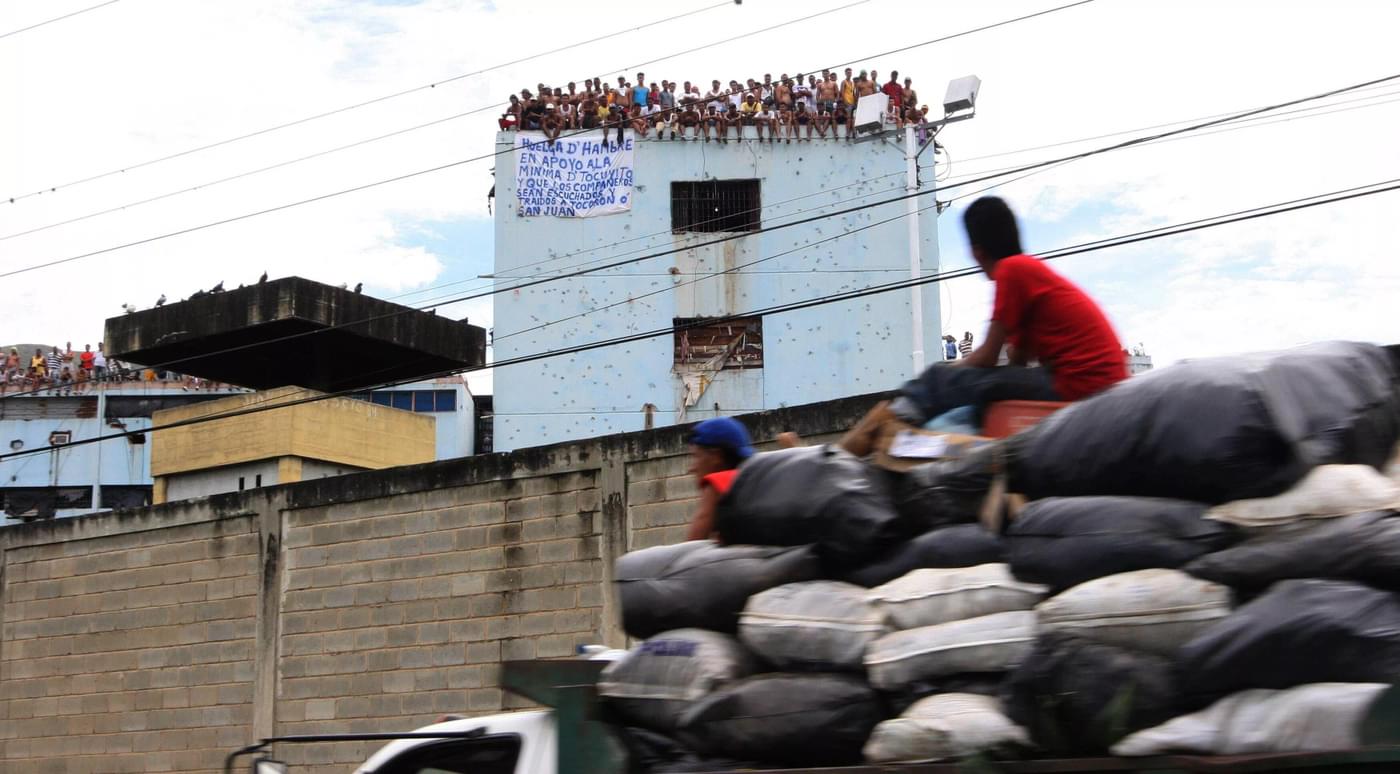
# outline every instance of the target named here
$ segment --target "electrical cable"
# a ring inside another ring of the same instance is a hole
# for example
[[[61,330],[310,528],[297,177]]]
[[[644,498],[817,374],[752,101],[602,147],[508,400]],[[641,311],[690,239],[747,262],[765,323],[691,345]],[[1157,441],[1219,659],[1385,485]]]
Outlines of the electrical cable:
[[[1353,103],[1396,95],[1400,95],[1400,89],[1353,100],[1340,101],[1301,109],[1247,119],[1213,131],[1194,133],[1188,136],[1170,138],[1143,144],[1145,146],[1211,136],[1241,130],[1348,112],[1400,102],[1400,97],[1364,104]],[[972,176],[1017,169],[1016,165],[1004,167],[972,171],[964,174]],[[1106,136],[1120,136],[1124,131],[1096,137],[1062,142],[1053,145],[1069,145]],[[1018,154],[1021,150],[998,153],[976,158]],[[1174,122],[1167,125],[1176,125],[1182,122]],[[1343,105],[1352,105],[1349,107],[1339,107]]]
[[[223,413],[172,422],[138,431],[129,431],[73,441],[66,446],[83,445],[226,419],[340,397],[447,376],[515,365],[660,337],[701,325],[708,325],[750,317],[785,313],[973,275],[983,271],[979,266],[960,269],[738,313],[537,353],[471,367],[448,369],[432,374],[380,384],[239,409]],[[1234,212],[1082,243],[1042,253],[1042,258],[1050,260],[1202,230],[1400,190],[1400,177],[1384,181]],[[46,449],[32,449],[0,454],[0,461],[50,451]]]
[[[597,307],[572,315],[503,334],[496,334],[493,338],[493,343],[509,338],[560,324],[592,314],[621,306],[629,305],[645,298],[671,292],[676,289],[736,272],[749,267],[785,256],[805,251],[813,247],[830,242],[908,217],[909,213],[905,212],[889,218],[844,231],[834,235],[787,250],[763,257],[694,279],[678,283],[612,303]],[[936,203],[931,206],[918,209],[914,213],[919,214],[938,207]]]
[[[531,276],[513,273],[545,264],[634,242],[659,237],[674,238],[675,232],[669,229],[613,242],[604,248],[588,248],[532,261],[494,274],[491,281],[480,287],[486,287],[498,280],[527,278]],[[778,202],[774,202],[695,222],[694,226],[704,226],[727,220],[736,215],[748,215],[761,212],[804,199],[825,195],[848,188],[865,185],[892,177],[906,175],[904,170],[887,174],[861,179],[851,183],[815,191]],[[848,198],[811,207],[803,208],[771,218],[784,218],[880,194],[904,189],[902,184]],[[388,300],[408,297],[474,281],[481,278],[471,278],[429,286],[390,297]],[[606,259],[598,258],[561,267],[557,270],[582,267]],[[630,251],[609,254],[608,258],[644,252],[654,247],[641,247]]]
[[[539,58],[644,29],[733,4],[727,1],[718,3],[623,30],[614,31],[602,36],[490,66],[482,69],[456,75],[440,80],[297,119],[175,153],[118,168],[59,185],[47,187],[30,193],[7,198],[12,203],[35,196],[78,185],[241,141],[400,97]],[[492,109],[488,107],[454,117]],[[118,0],[109,0],[108,4]],[[426,124],[416,128],[432,125]]]
[[[9,31],[0,35],[0,39],[5,38],[35,29],[99,9],[114,4],[120,0],[108,0],[98,4],[21,28]]]
[[[525,268],[529,268],[564,258],[596,251],[596,248],[591,248],[560,256],[556,256],[522,265],[504,272],[496,272],[494,279],[503,279],[507,277],[518,278],[525,278],[525,275],[512,274]],[[1228,128],[1212,132],[1204,132],[1197,134],[1189,135],[1192,137],[1209,136],[1215,134],[1223,133],[1227,131],[1233,131],[1237,128],[1250,128],[1278,122],[1275,121],[1265,121],[1261,118],[1250,119],[1246,122],[1241,122],[1242,125],[1238,127],[1232,126]],[[772,206],[776,206],[807,197],[821,195],[825,193],[854,185],[860,185],[864,183],[888,177],[906,174],[903,172],[896,172],[889,175],[873,178],[839,187],[827,189],[773,204]],[[391,299],[403,298],[414,295],[419,295],[426,292],[451,286],[463,284],[474,281],[470,279],[465,279],[422,288],[392,297]],[[633,237],[614,244],[615,245],[655,237],[666,236],[670,236],[673,232],[668,230],[652,234]],[[1290,111],[1284,114],[1321,110],[1328,107],[1355,102],[1361,100],[1349,100],[1351,101],[1332,103],[1325,106],[1320,106],[1313,108],[1308,108],[1297,111]],[[1376,105],[1387,104],[1395,100],[1389,100],[1385,102],[1359,106],[1358,108],[1350,108],[1343,110],[1328,111],[1324,113],[1314,113],[1310,115],[1301,117],[1311,117],[1338,112],[1346,112],[1346,110],[1355,109],[1362,107],[1370,107]],[[942,177],[935,177],[936,182],[945,182],[951,178],[951,153],[950,155],[950,160],[947,166],[948,170]],[[1019,167],[1011,166],[980,172],[969,173],[969,176],[991,172],[1000,172],[1017,169]],[[1172,126],[1184,123],[1179,121],[1166,124],[1161,124],[1145,128],[1159,128],[1162,126]],[[750,209],[737,214],[747,214],[767,208],[766,204],[764,207]],[[1055,145],[1073,144],[1095,138],[1086,138],[1083,140],[1067,141],[1063,143],[1058,143]],[[1003,185],[1031,176],[1029,175],[1024,175],[1013,180],[997,185]],[[812,211],[809,209],[804,209],[780,217],[786,217],[803,212]],[[494,283],[489,282],[470,290],[475,290],[489,286]],[[1098,137],[1109,136],[1119,136],[1125,132],[1118,132],[1107,135],[1101,135]],[[961,195],[947,201],[955,201],[963,198],[967,198],[967,195]],[[1008,151],[1001,154],[992,154],[995,155],[1003,155],[1022,152],[1020,151]],[[1231,114],[1216,114],[1205,118],[1215,118]],[[587,265],[591,262],[584,262],[567,268],[573,268],[579,266]],[[1373,99],[1380,96],[1386,96],[1390,93],[1386,95],[1374,95],[1361,99]],[[987,188],[979,189],[979,192],[989,190],[998,186],[990,186]],[[922,166],[919,169],[933,169],[934,165]],[[729,217],[725,216],[722,218],[717,218],[712,220],[720,220]],[[1392,93],[1400,94],[1400,90]],[[944,148],[944,154],[949,153]],[[631,253],[622,253],[623,256]],[[1261,123],[1254,122],[1264,121]],[[436,301],[440,299],[433,299]]]
[[[493,110],[501,107],[501,103],[491,103],[491,104],[394,131],[328,149],[305,155],[262,167],[246,171],[214,180],[140,200],[97,211],[7,235],[0,236],[0,241],[39,232],[112,213],[196,191],[260,174],[329,155],[335,153],[359,147],[451,121]],[[708,44],[702,48],[720,45],[789,25],[872,1],[870,0],[860,0],[856,2],[811,15],[786,21],[774,26],[747,32],[741,35]],[[378,101],[424,89],[431,86],[423,86],[378,99],[340,110],[322,114],[298,121],[272,128],[264,131],[271,131],[329,115],[345,110],[370,104]],[[692,52],[700,49],[688,49],[681,52],[675,53],[637,65],[630,65],[622,69],[630,69],[634,67],[646,66],[670,58]],[[255,133],[185,152],[191,153],[248,137],[255,136],[260,133]],[[154,163],[185,154],[175,154],[148,163]],[[139,164],[120,171],[138,168],[147,164]],[[452,81],[465,76],[457,76],[438,83]],[[89,179],[93,180],[115,173],[107,173]],[[26,197],[16,197],[9,199],[11,203]],[[679,17],[671,17],[661,21],[669,21]],[[719,5],[728,5],[723,3]]]
[[[0,273],[0,277],[10,276],[19,273],[66,263],[88,257],[144,244],[162,239],[169,238],[204,229],[226,224],[323,200],[364,190],[370,188],[452,168],[473,162],[515,152],[517,148],[513,146],[504,150],[469,158],[390,178],[371,183],[282,205],[226,219],[141,240],[65,259],[61,259],[5,273]],[[822,69],[827,70],[834,69],[866,59],[876,58],[902,52],[916,48],[937,43],[1001,26],[1094,2],[1096,0],[1078,0],[1075,2],[1042,11],[1013,18],[937,38],[897,49],[830,66]],[[869,1],[870,0],[859,0],[851,5],[839,7],[763,29],[754,31],[706,46],[701,48],[709,47],[767,31],[840,10]],[[578,136],[595,130],[589,129],[566,133],[560,138]],[[103,177],[137,167],[129,167],[122,170],[112,171],[92,178]],[[40,191],[35,193],[24,196],[9,198],[11,203],[28,196],[37,195],[45,191]],[[661,60],[653,60],[646,63],[635,65],[631,65],[623,69],[644,66]],[[44,190],[57,191],[57,187]],[[186,151],[190,153],[196,151]]]
[[[1058,158],[1030,164],[1004,173],[984,176],[946,186],[942,190],[959,187],[1021,172],[1033,174],[1038,170],[1124,148],[1132,147],[1166,137],[1180,135],[1205,127],[1222,125],[1241,118],[1366,87],[1372,84],[1400,78],[1399,74],[1367,82],[1240,113],[1234,116],[1217,119],[1155,135],[1138,138]],[[918,196],[936,193],[935,188],[908,193],[880,201],[810,217],[789,223],[775,225],[748,232],[742,232],[695,244],[615,262],[594,268],[529,281],[506,287],[459,297],[445,303],[456,303],[542,284],[701,247],[720,243],[760,233],[791,227],[901,201]],[[273,340],[278,342],[354,325],[358,325],[419,310],[405,309],[315,330],[292,334]],[[206,353],[200,357],[227,353],[264,345],[272,342],[260,342],[232,347],[213,353]],[[183,358],[149,367],[168,368],[194,358]],[[6,397],[18,397],[26,393],[16,393]]]
[[[16,269],[0,272],[1,278],[75,261],[259,216],[403,180],[462,165],[477,159],[470,158],[443,165],[275,206],[114,246]],[[1400,79],[1400,73],[1309,96],[1271,105],[1161,133],[1069,155],[1060,159],[1044,161],[1022,167],[1015,171],[1025,171],[1058,163],[1065,160],[1075,160],[1243,119],[1282,108],[1329,97],[1377,84]],[[929,194],[933,189],[917,191],[869,205],[877,206]],[[786,224],[782,224],[758,231],[774,230],[800,225],[811,220],[801,220]],[[691,246],[696,247],[739,238],[740,235]],[[512,290],[549,280],[536,280],[507,290]],[[984,177],[963,182],[956,185],[965,185],[990,178]],[[847,214],[849,209],[832,213],[826,217]],[[1094,0],[1081,0],[1080,4]]]
[[[1236,111],[1230,111],[1150,125],[1085,137],[981,155],[963,159],[964,162],[981,160],[1059,147],[1146,131],[1227,116]],[[1372,95],[1351,100],[1333,103],[1332,105],[1348,104],[1400,92],[1388,92],[1382,95]],[[1387,84],[1379,84],[1354,91],[1363,92],[1384,88]]]
[[[574,277],[580,277],[611,268],[617,268],[618,264],[614,263],[607,266],[599,266],[587,268],[603,261],[613,261],[620,257],[656,250],[656,246],[649,245],[618,253],[609,253],[604,256],[558,268],[549,273],[529,275],[513,275],[493,277],[485,284],[459,291],[474,295],[459,299],[453,295],[436,297],[424,300],[420,299],[413,302],[419,309],[465,302],[493,294],[493,292],[482,293],[499,281],[509,280],[545,279],[561,276],[554,272],[572,271]],[[905,190],[905,184],[900,184],[816,206],[800,209],[790,213],[772,216],[772,221],[778,221],[806,213],[820,211],[833,206],[861,200],[898,191]],[[652,254],[636,260],[647,260],[703,246],[708,243],[697,244],[671,249],[662,254]],[[455,283],[444,283],[433,288],[426,288],[416,292],[425,292],[431,289],[441,289],[453,284],[461,284],[472,280],[462,280]],[[698,226],[705,223],[728,219],[732,216],[728,214],[694,224]],[[816,192],[807,196],[827,194],[840,188],[831,188]],[[871,181],[881,179],[877,177],[851,185],[863,185]],[[905,176],[905,172],[901,171],[884,177],[896,175]],[[688,233],[700,234],[717,232],[701,232],[697,231]],[[519,286],[512,286],[508,288],[503,288],[502,292]],[[764,209],[761,207],[750,210],[754,211]],[[672,231],[668,231],[664,234],[671,235]],[[625,276],[623,275],[602,275],[606,276]],[[686,239],[695,238],[687,235]],[[509,271],[516,271],[522,266]]]
[[[1154,141],[1154,143],[1145,143],[1138,147],[1146,147],[1161,143],[1173,143],[1177,141],[1198,139],[1198,137],[1209,137],[1213,134],[1222,134],[1242,129],[1259,129],[1259,127],[1292,122],[1299,120],[1313,118],[1354,111],[1364,108],[1375,108],[1375,106],[1392,104],[1400,99],[1386,99],[1386,102],[1374,102],[1370,105],[1355,105],[1348,108],[1338,108],[1333,111],[1314,112],[1307,115],[1296,115],[1285,118],[1270,120],[1251,119],[1247,122],[1240,122],[1243,126],[1226,126],[1211,132],[1202,132],[1180,137],[1169,137],[1169,139]],[[1052,167],[1041,168],[999,183],[946,199],[944,204],[950,204],[961,199],[966,199],[995,188],[1000,188],[1033,176],[1038,175],[1061,166],[1057,164]],[[968,172],[971,176],[1006,171],[1015,171],[1016,167],[1005,167],[981,172]],[[1294,113],[1300,111],[1288,111]]]

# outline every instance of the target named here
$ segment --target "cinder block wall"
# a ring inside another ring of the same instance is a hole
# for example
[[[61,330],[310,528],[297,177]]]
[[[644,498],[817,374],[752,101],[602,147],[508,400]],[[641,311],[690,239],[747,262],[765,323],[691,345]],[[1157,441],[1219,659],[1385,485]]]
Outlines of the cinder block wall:
[[[612,562],[626,550],[681,541],[693,504],[694,484],[685,474],[685,428],[666,429],[313,481],[125,512],[0,528],[0,771],[73,772],[217,772],[226,752],[261,737],[290,734],[410,730],[446,713],[487,714],[528,705],[499,689],[499,663],[505,659],[567,657],[583,644],[625,645],[610,584]],[[813,442],[828,440],[855,421],[877,398],[867,396],[747,416],[757,440],[791,429]],[[378,744],[282,746],[277,755],[307,772],[348,772]]]

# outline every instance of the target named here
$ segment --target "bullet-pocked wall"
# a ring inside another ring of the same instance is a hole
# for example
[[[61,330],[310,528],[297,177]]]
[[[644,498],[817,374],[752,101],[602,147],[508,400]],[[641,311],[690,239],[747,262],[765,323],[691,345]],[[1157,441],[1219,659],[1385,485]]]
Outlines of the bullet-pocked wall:
[[[808,300],[903,279],[909,275],[909,232],[904,201],[700,247],[695,245],[742,232],[673,231],[673,196],[687,193],[676,182],[757,180],[757,225],[765,229],[898,196],[906,191],[906,161],[901,138],[852,144],[836,140],[769,144],[753,141],[750,127],[745,141],[725,144],[633,138],[633,187],[629,211],[593,217],[521,216],[516,196],[515,132],[497,136],[495,266],[498,286],[685,247],[680,252],[495,295],[494,360],[498,361],[671,327],[676,318],[716,317]],[[495,444],[502,450],[662,426],[721,414],[730,415],[827,400],[892,388],[911,374],[910,291],[897,291],[762,317],[760,346],[745,345],[750,366],[713,372],[680,361],[686,345],[667,335],[495,369]],[[923,196],[917,198],[922,273],[937,273],[939,265],[930,150],[920,159]],[[937,360],[941,314],[935,285],[923,291],[925,361]],[[751,190],[724,193],[741,199],[707,203],[743,212],[752,209]],[[578,139],[598,141],[596,132]]]

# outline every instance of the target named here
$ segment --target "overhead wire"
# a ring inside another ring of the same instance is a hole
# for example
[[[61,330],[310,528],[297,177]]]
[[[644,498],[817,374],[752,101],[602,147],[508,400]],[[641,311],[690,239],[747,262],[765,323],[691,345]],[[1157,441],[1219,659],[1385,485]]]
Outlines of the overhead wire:
[[[7,198],[10,203],[86,183],[256,137],[383,102],[536,59],[605,40],[621,34],[627,34],[733,4],[730,0],[705,6],[633,27],[613,31],[608,34],[471,71],[326,111],[321,112],[174,153],[117,168],[59,185],[45,187],[33,192]],[[451,117],[452,118],[492,109],[488,107]],[[420,129],[440,121],[414,127]],[[109,0],[105,5],[118,0]]]
[[[50,261],[0,273],[0,278],[72,262],[83,259],[252,218],[396,182],[442,171],[475,162],[514,152],[518,149],[512,146],[503,150],[459,160],[392,177],[203,224],[65,258]],[[902,52],[1091,3],[1097,0],[1078,0],[1068,4],[966,30],[884,52],[821,68],[814,68],[809,71],[838,69],[845,65]],[[870,1],[859,0],[851,4],[728,39],[727,42],[839,10]],[[597,130],[589,129],[563,134],[560,138],[577,136]],[[649,63],[628,66],[628,68],[643,66]]]
[[[458,303],[505,292],[509,292],[698,248],[852,213],[1001,177],[1019,174],[1023,177],[1045,168],[1151,142],[1166,137],[1181,135],[1203,128],[1223,125],[1235,120],[1365,87],[1371,84],[1400,79],[1400,73],[1265,107],[1250,110],[1177,129],[1026,165],[1003,172],[962,181],[936,189],[919,190],[878,201],[808,217],[792,222],[768,226],[752,231],[730,234],[698,243],[613,262],[600,266],[526,281],[506,287],[461,296],[437,305]],[[401,315],[420,310],[408,308],[363,319],[288,335],[274,340],[278,342]],[[261,342],[227,348],[214,353],[206,353],[200,357],[229,353],[269,343]],[[184,358],[152,367],[169,367],[178,365],[194,358]],[[6,397],[17,397],[25,393],[16,393]]]
[[[237,417],[270,410],[360,394],[372,389],[383,389],[433,378],[511,366],[665,336],[703,324],[708,325],[750,317],[786,313],[973,275],[982,271],[981,267],[969,267],[842,292],[691,322],[685,322],[662,328],[507,359],[484,365],[449,369],[413,378],[388,382],[372,387],[362,387],[242,408],[221,413],[171,422],[149,428],[75,440],[64,447],[97,443]],[[1282,202],[1086,242],[1042,253],[1043,258],[1050,260],[1148,241],[1400,190],[1400,177],[1374,183]],[[0,454],[0,461],[50,451],[45,448],[24,450]]]
[[[482,157],[474,157],[349,188],[275,206],[167,233],[21,268],[0,272],[1,278],[67,263],[259,216],[415,177],[468,163]],[[1077,153],[1058,159],[1040,162],[1022,167],[1015,171],[1023,171],[1058,163],[1064,160],[1083,158],[1239,120],[1271,111],[1352,91],[1357,89],[1400,79],[1400,73],[1380,78],[1203,122],[1149,136]],[[876,204],[896,202],[930,193],[932,189],[908,193]],[[798,220],[792,223],[774,226],[766,230],[785,228],[811,221]],[[979,182],[982,178],[962,182],[957,185]],[[844,210],[831,215],[845,214]]]
[[[1211,131],[1196,132],[1186,136],[1168,138],[1143,144],[1138,147],[1202,138],[1242,130],[1312,118],[1393,104],[1400,101],[1400,97],[1364,104],[1353,104],[1359,102],[1400,95],[1400,89],[1353,100],[1341,101],[1246,119]],[[1017,154],[1046,147],[1056,147],[1130,133],[1130,130],[1057,143],[1047,146],[1035,146],[1030,148],[985,155],[976,158],[986,158]],[[963,174],[970,176],[987,174],[1017,169],[1019,164],[1002,167],[971,171]],[[1170,125],[1178,125],[1183,122],[1173,122],[1146,128],[1157,128]]]
[[[94,11],[119,2],[119,0],[105,0],[107,1],[88,7],[84,8],[53,18],[0,34],[0,39],[6,38],[49,25],[61,21]]]
[[[678,288],[713,279],[782,257],[802,252],[822,244],[828,243],[906,218],[911,213],[903,212],[895,216],[851,229],[783,251],[692,279],[640,294],[623,300],[592,308],[579,313],[503,334],[497,333],[493,338],[493,342],[544,329],[610,309],[633,304],[642,299],[671,292]],[[919,214],[937,208],[936,204],[918,209],[914,213]]]
[[[502,103],[492,103],[487,105],[382,134],[253,169],[151,197],[134,201],[6,235],[0,236],[0,241],[36,233],[166,199],[210,188],[215,186],[283,168],[343,151],[356,148],[455,120],[500,108]],[[717,46],[846,9],[872,1],[868,0],[857,0],[851,3],[814,14],[787,20],[778,24],[756,30],[751,30],[742,34],[707,44],[701,48]],[[431,87],[423,86],[366,102],[340,110],[334,111],[265,130],[269,132],[347,110]],[[693,48],[677,52],[637,65],[628,65],[619,69],[624,70],[648,65],[698,50]],[[203,147],[187,152],[191,153],[260,134],[254,133]],[[184,154],[175,154],[155,161],[163,161]],[[438,83],[442,83],[459,79],[462,75]],[[142,164],[129,167],[125,171],[146,165]],[[114,173],[108,173],[90,179],[97,179]],[[25,197],[10,198],[11,203]],[[633,31],[652,25],[644,25],[629,31]],[[680,17],[670,17],[662,21],[669,21]]]
[[[596,252],[598,248],[589,248],[557,256],[553,256],[521,265],[505,271],[494,272],[493,281],[481,285],[477,288],[473,288],[472,291],[493,285],[495,282],[508,277],[515,278],[524,278],[524,275],[515,274],[515,272],[563,259],[569,257],[591,252]],[[861,185],[867,182],[881,179],[885,177],[890,177],[902,175],[906,173],[902,171],[874,178],[870,178],[853,183],[833,188],[828,188],[781,202],[771,203],[774,207],[804,198],[823,195],[831,191],[838,190],[856,185]],[[469,283],[474,281],[474,279],[465,279],[434,285],[390,297],[391,300],[401,298],[422,294],[447,287]],[[1256,124],[1252,122],[1263,121],[1264,117],[1259,118],[1251,119],[1246,122],[1242,121],[1239,127],[1232,126],[1227,129],[1222,129],[1212,132],[1204,132],[1193,134],[1183,138],[1199,137],[1208,136],[1221,133],[1228,131],[1233,131],[1237,128],[1250,128],[1257,125],[1265,125],[1269,123],[1276,123],[1273,121],[1265,121],[1264,124]],[[650,238],[655,237],[671,236],[674,233],[669,229],[651,234],[632,237],[613,244],[614,247],[618,245]],[[1091,138],[1085,138],[1082,140],[1068,141],[1063,143],[1058,143],[1055,145],[1074,144],[1084,141],[1101,138],[1107,136],[1120,136],[1128,132],[1116,132],[1108,135],[1101,135]],[[1350,100],[1345,102],[1331,103],[1327,105],[1304,109],[1312,111],[1318,110],[1342,104],[1347,104],[1360,100]],[[946,182],[950,179],[951,161],[948,165],[949,172],[945,173],[942,177],[935,176],[935,181],[941,183]],[[767,209],[769,205],[764,205],[761,207],[753,208],[734,214],[742,214],[746,215],[753,212]],[[1161,124],[1143,128],[1145,129],[1160,128],[1163,126],[1173,126],[1181,124],[1185,122],[1178,121],[1167,124]],[[1015,166],[1010,166],[991,170],[987,170],[983,172],[1002,172],[1008,170],[1019,169]],[[1342,110],[1324,112],[1322,113],[1315,113],[1304,117],[1313,117],[1313,115],[1324,115],[1336,112],[1346,112]],[[810,209],[804,209],[779,217],[786,217],[803,212],[813,211]],[[1231,115],[1227,113],[1208,116],[1204,118],[1216,118]],[[578,266],[588,265],[589,261],[564,268],[575,268]],[[925,166],[920,166],[920,170],[930,169],[934,169],[934,165],[929,165]],[[991,154],[994,155],[1005,155],[1022,151],[1008,151],[1000,154]],[[967,195],[962,195],[949,200],[954,201],[959,199],[966,198]],[[1386,96],[1384,95],[1373,95],[1362,99],[1373,99],[1379,96]],[[716,218],[712,220],[721,220],[729,218],[727,215],[720,218]],[[1031,175],[1024,175],[1015,179],[1019,180]],[[986,189],[979,189],[981,192],[997,186],[993,186]],[[828,205],[821,205],[821,207],[811,208],[816,210]],[[1304,112],[1300,111],[1287,111],[1290,113]],[[970,177],[980,173],[969,173]],[[1369,107],[1373,105],[1363,105],[1362,107]],[[1387,103],[1372,103],[1376,105]],[[629,253],[623,253],[621,255],[631,254]],[[946,148],[943,153],[947,153]],[[1396,94],[1400,94],[1397,90]]]

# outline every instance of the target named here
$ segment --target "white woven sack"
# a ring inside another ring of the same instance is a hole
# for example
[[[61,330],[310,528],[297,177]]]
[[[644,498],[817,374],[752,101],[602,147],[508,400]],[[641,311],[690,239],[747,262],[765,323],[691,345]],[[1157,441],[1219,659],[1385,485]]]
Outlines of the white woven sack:
[[[892,626],[897,629],[911,629],[1004,612],[1032,609],[1044,596],[1047,590],[1044,586],[1017,581],[1012,575],[1008,564],[991,563],[971,567],[919,569],[867,592],[869,600],[883,612]]]
[[[1400,484],[1368,465],[1323,465],[1315,468],[1289,490],[1273,497],[1241,500],[1212,507],[1206,514],[1207,518],[1244,527],[1271,527],[1309,519],[1328,518],[1372,511],[1400,509]]]
[[[1316,683],[1283,690],[1254,689],[1233,694],[1198,712],[1175,718],[1161,725],[1134,733],[1114,745],[1112,753],[1119,756],[1144,756],[1177,753],[1217,755],[1229,755],[1310,752],[1352,749],[1360,745],[1358,730],[1373,702],[1389,685],[1367,683]]]
[[[1176,570],[1166,569],[1149,569],[1107,576],[1080,584],[1038,605],[1036,611],[1040,630],[1067,632],[1107,644],[1169,656],[1204,629],[1230,613],[1230,590],[1225,586],[1198,579]]]
[[[617,711],[638,725],[664,730],[673,729],[678,718],[691,704],[731,681],[750,676],[758,671],[759,663],[736,639],[728,635],[699,629],[679,629],[659,634],[629,650],[625,656],[603,668],[596,685],[598,693],[608,698]]]
[[[867,601],[865,588],[838,581],[812,581],[785,585],[764,591],[749,598],[739,622],[739,639],[756,653],[779,667],[801,667],[831,670],[859,670],[867,646],[888,631],[881,613]]]
[[[1025,730],[1015,724],[1003,714],[1000,702],[994,697],[962,693],[949,693],[930,696],[913,703],[899,718],[884,721],[876,726],[863,750],[866,760],[872,763],[923,762],[965,758],[979,753],[1030,746],[1031,742]]]
[[[1032,650],[1036,634],[1035,615],[1032,611],[1013,611],[891,633],[875,641],[866,651],[865,662],[870,684],[880,690],[895,690],[917,681],[968,672],[1000,672],[1015,669]]]

